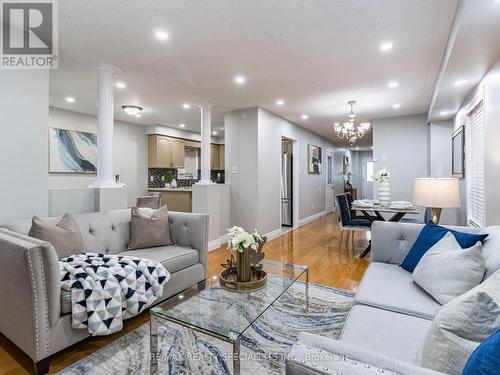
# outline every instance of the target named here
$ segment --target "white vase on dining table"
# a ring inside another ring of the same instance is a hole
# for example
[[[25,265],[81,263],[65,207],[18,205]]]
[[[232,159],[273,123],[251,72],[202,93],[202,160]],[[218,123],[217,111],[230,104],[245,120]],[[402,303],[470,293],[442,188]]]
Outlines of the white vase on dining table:
[[[389,206],[390,202],[391,192],[390,183],[388,179],[383,179],[379,182],[378,189],[378,198],[380,206]]]

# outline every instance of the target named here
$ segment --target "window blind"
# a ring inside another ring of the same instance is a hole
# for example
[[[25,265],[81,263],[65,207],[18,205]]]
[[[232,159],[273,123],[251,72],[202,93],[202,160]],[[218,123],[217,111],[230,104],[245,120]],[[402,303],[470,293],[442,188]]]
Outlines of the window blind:
[[[484,180],[484,106],[482,100],[468,115],[468,124],[466,124],[466,166],[465,170],[467,183],[467,220],[469,225],[481,227],[485,226],[485,203]]]

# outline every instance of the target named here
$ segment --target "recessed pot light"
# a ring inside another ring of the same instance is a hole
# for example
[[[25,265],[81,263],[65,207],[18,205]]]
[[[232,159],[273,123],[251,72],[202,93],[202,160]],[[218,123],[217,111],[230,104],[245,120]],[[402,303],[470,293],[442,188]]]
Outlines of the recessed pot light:
[[[445,116],[449,114],[449,111],[443,110],[445,111],[441,111],[440,114],[441,116]]]
[[[142,113],[143,108],[139,106],[133,105],[124,105],[121,107],[126,114],[130,116],[136,116],[140,114],[141,111]]]
[[[381,42],[380,49],[382,51],[388,51],[392,49],[393,47],[393,42],[391,41],[386,41],[382,43]]]
[[[71,97],[67,97],[66,96],[65,101],[69,103],[73,103],[75,102],[75,98]]]
[[[245,77],[241,75],[237,75],[234,79],[235,83],[240,84],[240,85],[245,83],[246,82],[246,78]]]
[[[115,87],[121,89],[122,89],[126,88],[126,84],[122,81],[118,81],[115,83]]]
[[[360,149],[358,145],[357,147],[354,148],[357,150],[359,150]]]
[[[166,31],[162,30],[157,30],[155,33],[156,38],[161,41],[165,41],[168,40],[169,36],[169,35]]]
[[[306,114],[304,114],[300,117],[304,120],[307,120],[308,119],[308,115]]]
[[[396,103],[392,105],[393,109],[398,109],[402,106],[398,103]]]
[[[182,106],[184,109],[189,109],[190,108],[190,104],[188,103],[183,103]]]
[[[212,134],[213,135],[215,136],[219,133],[217,131],[213,131]]]
[[[461,79],[463,80],[458,80],[454,82],[455,87],[456,86],[460,86],[463,85],[468,81]]]
[[[186,125],[184,123],[180,123],[182,124],[179,124],[180,129],[181,128],[185,128]]]
[[[389,87],[387,88],[397,88],[399,85],[400,84],[396,81],[392,81],[390,82],[389,82],[387,86]]]
[[[276,99],[276,103],[279,107],[280,106],[284,105],[284,100],[280,99],[278,99],[277,101]]]

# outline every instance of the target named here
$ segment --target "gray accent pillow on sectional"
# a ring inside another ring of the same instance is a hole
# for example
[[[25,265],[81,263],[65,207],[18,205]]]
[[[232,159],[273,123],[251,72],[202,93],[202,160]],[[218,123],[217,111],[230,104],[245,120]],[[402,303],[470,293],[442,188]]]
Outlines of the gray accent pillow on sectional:
[[[35,238],[51,243],[55,249],[59,259],[61,259],[75,254],[84,252],[84,245],[80,229],[77,223],[69,214],[65,214],[61,220],[55,225],[50,224],[43,220],[35,216],[32,219],[32,225],[29,232],[29,236]]]
[[[480,284],[483,279],[485,271],[485,261],[482,252],[482,246],[479,241],[474,246],[467,249],[462,249],[452,233],[448,232],[443,238],[430,248],[420,261],[412,274],[413,280],[423,289],[443,305],[449,302]]]
[[[436,316],[425,338],[423,350],[422,365],[429,368],[449,374],[461,374],[468,359],[477,346],[500,327],[500,272],[499,270],[481,284],[442,307]]]
[[[171,245],[173,244],[170,233],[170,228],[169,223],[167,206],[164,206],[157,210],[146,208],[139,208],[133,207],[131,211],[130,240],[128,247],[129,250]]]

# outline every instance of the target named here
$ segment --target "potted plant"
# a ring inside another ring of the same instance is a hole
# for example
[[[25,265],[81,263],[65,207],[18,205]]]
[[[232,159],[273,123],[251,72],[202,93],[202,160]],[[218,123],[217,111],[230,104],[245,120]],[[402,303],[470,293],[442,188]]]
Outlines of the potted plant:
[[[172,181],[175,177],[174,173],[171,171],[166,171],[163,175],[163,179],[165,182],[165,187],[170,187],[170,185]]]
[[[390,203],[391,191],[389,182],[391,177],[390,173],[386,167],[384,167],[378,171],[374,177],[375,180],[378,181],[378,199],[381,206],[388,206]]]
[[[229,234],[228,246],[228,250],[236,252],[237,274],[237,281],[242,282],[248,282],[251,278],[251,267],[250,254],[251,250],[256,250],[266,241],[257,233],[256,229],[253,233],[249,233],[240,227],[234,226],[228,230]]]

